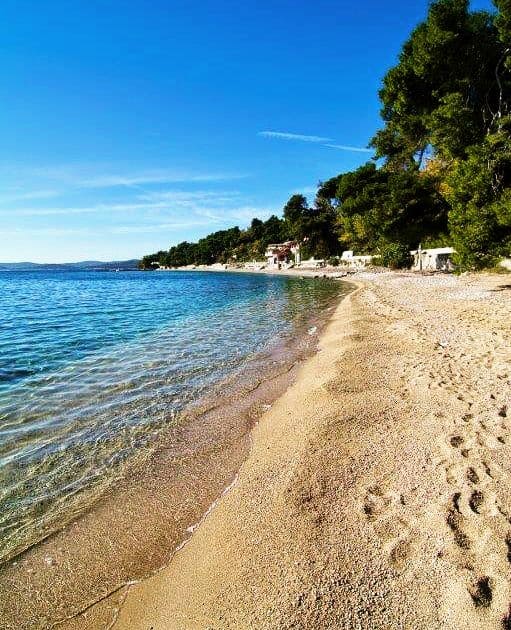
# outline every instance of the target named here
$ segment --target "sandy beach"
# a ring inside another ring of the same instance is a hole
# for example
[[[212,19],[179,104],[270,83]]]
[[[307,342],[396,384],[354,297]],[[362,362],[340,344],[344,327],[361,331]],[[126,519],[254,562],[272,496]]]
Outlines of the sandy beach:
[[[509,628],[511,535],[510,436],[511,285],[507,276],[414,276],[410,274],[360,274],[358,290],[342,301],[321,339],[320,351],[300,368],[297,380],[262,418],[252,434],[252,448],[231,489],[224,494],[169,565],[152,578],[131,586],[117,604],[116,629],[331,628]],[[87,627],[87,616],[73,621],[68,627]]]
[[[222,406],[210,420],[226,435],[202,447],[161,467],[161,461],[135,489],[131,483],[72,528],[70,538],[65,530],[36,547],[4,575],[4,628],[22,628],[196,630],[303,628],[501,629],[511,627],[511,432],[511,283],[508,275],[424,275],[362,272],[351,278],[357,289],[341,300],[320,336],[319,351],[253,399],[248,395],[242,406],[258,423],[242,422],[237,433],[231,433],[239,404],[222,420]],[[170,483],[179,472],[173,468],[187,466],[189,479],[203,496],[188,502],[178,514],[189,535],[180,543],[175,513],[164,520],[165,504],[175,505],[183,491],[190,492],[191,484]],[[148,578],[134,577],[150,573],[155,564],[163,567]]]

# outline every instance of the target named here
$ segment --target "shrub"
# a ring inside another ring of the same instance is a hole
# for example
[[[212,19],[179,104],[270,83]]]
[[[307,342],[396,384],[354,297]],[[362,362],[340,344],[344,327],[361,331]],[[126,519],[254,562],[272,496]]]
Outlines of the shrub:
[[[412,262],[408,247],[400,243],[389,243],[380,248],[381,256],[380,260],[382,265],[389,268],[394,269],[408,268],[411,266]]]

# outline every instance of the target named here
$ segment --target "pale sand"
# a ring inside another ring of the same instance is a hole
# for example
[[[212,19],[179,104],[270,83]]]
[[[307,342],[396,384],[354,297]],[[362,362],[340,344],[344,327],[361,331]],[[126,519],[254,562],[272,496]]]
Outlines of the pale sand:
[[[511,483],[511,280],[507,277],[420,277],[407,274],[360,275],[360,288],[341,303],[321,339],[320,352],[302,365],[297,380],[263,417],[253,432],[252,452],[239,472],[237,483],[223,497],[168,566],[155,576],[129,588],[114,630],[330,628],[476,629],[511,627],[511,621],[503,622],[511,602]]]

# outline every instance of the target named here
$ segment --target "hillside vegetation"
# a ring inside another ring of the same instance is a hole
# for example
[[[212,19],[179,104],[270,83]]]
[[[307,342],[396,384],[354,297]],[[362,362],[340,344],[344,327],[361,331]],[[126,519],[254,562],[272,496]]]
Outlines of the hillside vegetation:
[[[436,0],[430,4],[427,18],[415,28],[403,46],[396,65],[386,73],[380,92],[382,126],[369,143],[374,150],[374,159],[359,168],[320,183],[312,206],[301,194],[292,196],[284,208],[282,219],[274,215],[264,222],[255,218],[248,229],[233,228],[216,232],[194,243],[186,242],[143,258],[141,268],[151,268],[153,262],[170,266],[249,260],[261,257],[268,243],[291,239],[304,240],[305,254],[325,259],[349,248],[359,253],[377,253],[404,252],[421,242],[423,247],[450,244],[455,247],[460,268],[471,269],[491,266],[501,257],[511,254],[511,0],[494,0],[495,12],[471,11],[468,0]]]

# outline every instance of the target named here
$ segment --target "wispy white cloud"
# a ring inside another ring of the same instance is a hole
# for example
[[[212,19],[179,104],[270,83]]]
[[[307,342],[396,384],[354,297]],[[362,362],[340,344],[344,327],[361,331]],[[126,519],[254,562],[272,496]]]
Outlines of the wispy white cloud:
[[[133,233],[155,233],[167,231],[175,231],[188,229],[196,227],[208,227],[221,229],[224,227],[231,226],[236,223],[241,227],[245,227],[254,217],[265,219],[276,213],[274,209],[264,207],[246,206],[227,208],[220,208],[214,209],[196,206],[186,217],[180,217],[156,223],[148,223],[132,225],[123,225],[114,227],[110,231],[114,233],[126,234]]]
[[[311,143],[321,144],[322,146],[339,150],[357,152],[372,153],[372,150],[367,148],[340,144],[335,144],[332,138],[313,135],[295,134],[295,133],[272,131],[262,131],[257,134],[264,137],[288,140],[293,140]]]
[[[11,204],[21,201],[34,200],[40,200],[58,197],[59,195],[59,191],[53,190],[35,190],[33,191],[22,191],[9,193],[0,195],[0,205]]]
[[[168,222],[151,225],[144,224],[138,225],[117,226],[111,229],[109,233],[120,234],[132,234],[153,233],[157,233],[180,230],[190,229],[190,228],[207,226],[211,223],[205,220],[201,221],[197,220],[198,221],[180,221]]]
[[[19,216],[67,216],[84,214],[126,212],[141,210],[163,209],[168,208],[168,204],[161,202],[159,203],[127,203],[123,204],[115,203],[102,203],[91,206],[51,208],[52,207],[40,208],[23,208],[12,210],[0,210],[0,215]]]
[[[142,186],[151,186],[161,184],[187,184],[214,183],[238,180],[249,176],[245,173],[219,172],[194,172],[182,170],[164,168],[147,170],[125,171],[114,168],[102,167],[98,165],[90,166],[62,165],[42,167],[10,166],[0,165],[0,183],[6,183],[15,185],[12,201],[47,196],[55,196],[73,191],[92,189],[106,189],[133,188],[143,190]],[[42,186],[52,190],[39,191]],[[31,192],[30,187],[40,187]]]
[[[144,200],[152,202],[165,202],[169,204],[185,207],[202,203],[217,205],[227,204],[239,202],[241,195],[238,191],[223,191],[201,190],[194,191],[172,190],[164,190],[162,191],[146,192],[138,197],[140,200]]]
[[[100,213],[106,215],[110,213],[138,212],[139,214],[156,211],[160,213],[170,211],[204,212],[208,209],[217,210],[227,208],[226,212],[231,212],[230,207],[240,205],[242,197],[239,193],[226,191],[188,191],[169,190],[154,192],[146,192],[136,195],[133,202],[123,203],[112,202],[95,204],[87,206],[37,207],[25,207],[13,209],[0,209],[0,216],[67,216]]]
[[[79,186],[85,188],[103,188],[126,187],[135,187],[154,184],[212,183],[244,178],[247,175],[228,173],[181,173],[170,171],[155,171],[151,172],[130,174],[110,174],[100,175],[89,178],[84,178],[79,181]]]
[[[0,234],[14,241],[30,238],[71,239],[89,241],[109,235],[113,242],[116,235],[127,240],[135,238],[138,234],[145,235],[185,237],[188,231],[202,234],[236,225],[246,227],[254,216],[263,219],[280,211],[276,208],[251,205],[251,201],[242,191],[229,189],[233,182],[246,175],[233,173],[189,173],[166,170],[126,171],[101,169],[92,166],[74,167],[56,167],[13,170],[0,166]]]
[[[249,221],[255,217],[263,220],[268,218],[273,214],[278,214],[277,210],[273,208],[249,206],[243,206],[239,207],[226,209],[196,208],[197,215],[208,219],[210,223],[214,223],[225,224],[235,222],[245,226]]]
[[[20,236],[24,238],[27,236],[41,236],[56,237],[76,235],[91,235],[95,233],[94,231],[88,228],[77,228],[55,227],[43,227],[39,228],[18,228],[0,229],[0,236]]]
[[[32,217],[61,217],[84,214],[100,213],[104,216],[110,215],[130,216],[138,222],[132,224],[101,226],[101,232],[117,234],[170,232],[208,226],[213,229],[221,229],[236,224],[243,228],[255,217],[265,219],[279,211],[275,208],[246,205],[233,205],[230,198],[228,204],[223,204],[221,197],[216,198],[212,194],[212,202],[199,195],[196,200],[188,198],[184,192],[181,200],[117,204],[99,204],[87,207],[65,208],[27,208],[15,211],[17,216]],[[53,236],[92,233],[86,228],[46,227],[26,230],[16,228],[0,232],[5,235],[26,233]],[[0,216],[14,213],[0,210]]]
[[[336,149],[339,150],[357,152],[369,153],[373,153],[373,150],[365,147],[357,147],[348,145],[330,144],[326,144],[323,146],[330,148]]]
[[[180,221],[178,220],[155,224],[140,224],[105,227],[98,229],[93,229],[85,227],[79,228],[55,227],[48,227],[21,229],[15,228],[0,230],[0,235],[13,237],[24,236],[42,236],[55,237],[78,236],[89,236],[109,234],[144,234],[170,232],[189,229],[196,227],[204,227],[211,224],[206,220],[200,220]]]
[[[262,131],[257,133],[260,136],[270,138],[274,138],[286,140],[292,140],[313,143],[324,143],[333,141],[331,138],[312,135],[299,134],[287,132],[271,131]]]
[[[124,242],[123,247],[143,247],[149,251],[155,242],[163,245],[186,238],[195,239],[210,232],[238,225],[244,229],[254,217],[265,218],[280,211],[277,202],[272,209],[269,202],[253,200],[240,180],[250,175],[211,169],[195,172],[184,170],[128,168],[121,165],[75,164],[40,167],[0,163],[0,240],[11,247],[4,249],[4,256],[14,259],[28,256],[24,250],[33,242],[35,251],[40,248],[50,260],[71,258],[76,255],[82,258],[108,258],[113,247]]]

